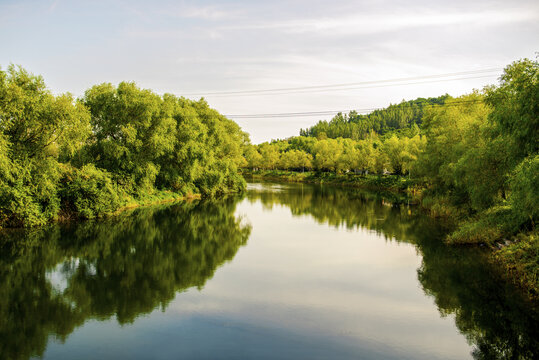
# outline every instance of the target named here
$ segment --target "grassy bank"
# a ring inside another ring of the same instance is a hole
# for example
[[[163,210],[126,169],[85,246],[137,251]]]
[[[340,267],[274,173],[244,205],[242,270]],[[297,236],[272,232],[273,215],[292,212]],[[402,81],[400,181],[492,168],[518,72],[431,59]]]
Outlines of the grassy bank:
[[[76,220],[81,220],[98,218],[105,218],[122,214],[126,211],[141,207],[151,206],[161,204],[171,203],[183,201],[189,201],[202,198],[200,194],[183,194],[166,190],[156,190],[151,193],[135,196],[123,195],[119,201],[119,207],[109,211],[92,214],[94,216],[89,216],[82,214],[74,209],[62,211],[59,215],[56,220],[62,222]]]
[[[536,230],[531,232],[518,234],[505,246],[500,245],[500,249],[495,251],[492,255],[492,259],[501,266],[506,277],[527,292],[528,296],[536,302],[539,302],[539,232]]]
[[[201,198],[201,194],[190,194],[184,195],[177,193],[169,191],[158,191],[153,194],[149,194],[144,196],[143,198],[135,199],[132,198],[126,202],[127,203],[112,214],[120,213],[126,210],[141,207],[154,205],[175,202],[184,201],[188,201]]]

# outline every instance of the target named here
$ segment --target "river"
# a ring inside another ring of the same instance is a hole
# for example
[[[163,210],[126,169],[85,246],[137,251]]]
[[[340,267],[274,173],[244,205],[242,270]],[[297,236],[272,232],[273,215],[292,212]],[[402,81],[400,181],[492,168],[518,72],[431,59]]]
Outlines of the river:
[[[4,232],[0,239],[0,359],[177,359],[402,359],[535,358],[539,347],[539,313],[513,287],[500,280],[479,249],[446,247],[441,241],[447,229],[400,198],[356,190],[301,184],[250,183],[245,196],[143,208],[106,220],[54,225],[39,229]]]

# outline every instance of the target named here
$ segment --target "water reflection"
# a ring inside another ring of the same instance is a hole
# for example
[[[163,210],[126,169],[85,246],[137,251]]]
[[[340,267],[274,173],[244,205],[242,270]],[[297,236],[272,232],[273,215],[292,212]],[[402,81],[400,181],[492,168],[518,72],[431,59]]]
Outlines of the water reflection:
[[[425,293],[434,298],[441,316],[455,315],[457,327],[474,348],[472,355],[477,359],[532,359],[539,354],[539,314],[535,305],[528,302],[510,285],[501,280],[494,268],[478,249],[453,248],[443,245],[440,240],[447,230],[445,226],[425,216],[418,209],[408,206],[406,199],[388,194],[377,194],[352,189],[296,184],[273,191],[272,186],[250,188],[248,199],[252,202],[261,201],[268,210],[277,205],[287,206],[294,216],[311,215],[317,222],[336,227],[371,229],[391,241],[413,243],[422,256],[422,266],[417,270],[418,278]]]
[[[201,289],[221,265],[232,260],[251,235],[251,227],[236,215],[239,198],[231,198],[220,201],[181,204],[139,210],[111,220],[50,227],[29,232],[3,233],[0,243],[0,359],[23,359],[43,355],[51,336],[63,341],[77,328],[90,319],[105,320],[113,318],[120,324],[133,323],[141,315],[148,314],[157,308],[166,309],[178,293],[194,287]],[[348,230],[367,229],[384,237],[389,242],[413,244],[422,257],[417,277],[424,293],[433,298],[441,316],[454,316],[459,330],[474,348],[473,355],[476,359],[533,359],[539,346],[538,312],[508,285],[500,281],[487,261],[477,250],[446,247],[439,241],[446,230],[407,204],[404,198],[329,187],[285,184],[251,184],[245,200],[253,204],[262,203],[267,212],[277,206],[287,209],[296,217],[306,217],[331,227]],[[233,278],[221,279],[220,286],[229,286],[238,297],[230,298],[241,314],[248,314],[256,331],[246,332],[257,349],[266,348],[271,357],[284,356],[260,334],[271,317],[287,326],[287,312],[276,313],[260,298],[279,299],[284,310],[294,300],[293,308],[299,310],[308,293],[316,295],[309,298],[312,303],[313,319],[330,318],[332,309],[345,311],[335,286],[353,300],[369,298],[371,289],[364,288],[361,296],[352,297],[357,288],[342,289],[358,281],[359,273],[348,274],[336,272],[336,279],[322,268],[323,274],[310,274],[317,269],[308,265],[310,256],[330,257],[326,244],[318,242],[325,250],[297,248],[302,258],[297,258],[291,239],[282,241],[290,246],[279,248],[277,242],[270,244],[283,258],[286,253],[290,266],[277,269],[277,262],[268,268],[264,279],[260,279],[260,266],[252,265],[256,260],[243,259],[242,279]],[[195,347],[211,340],[223,347],[217,340],[220,332],[214,328],[201,326],[201,342],[184,345]],[[278,327],[279,345],[299,341],[292,332]],[[391,332],[392,321],[372,315],[372,319],[387,333]],[[249,287],[252,293],[263,294],[252,303],[240,302],[247,294],[240,291]],[[329,351],[320,338],[313,342],[305,333],[305,347],[319,344],[318,352]],[[297,228],[282,228],[278,234],[302,235]],[[334,335],[325,332],[323,336],[332,340],[353,336],[347,333]],[[331,288],[325,297],[338,299],[336,304],[317,295]],[[300,228],[320,232],[312,222]],[[282,293],[274,294],[273,282],[279,285]],[[305,287],[299,291],[284,292],[297,285]],[[389,270],[378,274],[399,278]],[[322,282],[334,284],[333,288],[320,287]],[[342,269],[358,268],[360,264],[355,263]],[[299,281],[306,277],[314,277],[313,282]],[[196,303],[204,305],[202,292]],[[400,297],[392,303],[411,301]],[[303,239],[302,246],[316,245]],[[294,279],[294,271],[306,273]],[[213,329],[214,335],[210,340],[207,329]],[[346,318],[355,321],[352,313],[346,313]],[[351,310],[370,305],[364,302]],[[358,357],[351,349],[348,358]],[[373,312],[376,303],[371,306],[366,312]],[[388,286],[399,286],[389,279]],[[379,304],[375,312],[385,310]],[[267,256],[256,252],[249,255]],[[387,247],[382,256],[392,250]],[[392,296],[390,289],[384,296]],[[317,283],[320,288],[309,288]],[[400,318],[411,319],[414,315]]]
[[[62,341],[76,328],[89,319],[107,319],[114,316],[120,324],[132,322],[141,314],[149,313],[157,307],[165,308],[178,292],[191,287],[203,287],[205,283],[223,263],[233,258],[239,247],[246,244],[251,228],[234,215],[236,198],[221,201],[184,204],[140,210],[131,215],[102,222],[89,222],[67,226],[55,226],[30,232],[13,232],[2,235],[0,261],[0,359],[25,359],[43,354],[50,334]]]

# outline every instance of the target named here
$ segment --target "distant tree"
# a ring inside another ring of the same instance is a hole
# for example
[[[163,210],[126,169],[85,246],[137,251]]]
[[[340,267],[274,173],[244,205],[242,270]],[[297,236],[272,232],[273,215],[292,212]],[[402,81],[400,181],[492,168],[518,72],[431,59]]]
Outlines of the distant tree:
[[[280,156],[277,146],[266,143],[264,143],[259,146],[259,150],[262,157],[262,166],[266,169],[275,169],[278,164]]]
[[[256,168],[261,168],[263,164],[263,160],[262,156],[258,151],[256,146],[254,145],[249,145],[245,147],[244,151],[244,155],[246,159],[247,165],[247,166],[253,170],[258,169]]]
[[[324,140],[320,140],[313,146],[314,164],[315,167],[320,170],[335,171],[337,168],[337,159],[341,156],[343,149],[342,145],[337,140],[331,139]]]

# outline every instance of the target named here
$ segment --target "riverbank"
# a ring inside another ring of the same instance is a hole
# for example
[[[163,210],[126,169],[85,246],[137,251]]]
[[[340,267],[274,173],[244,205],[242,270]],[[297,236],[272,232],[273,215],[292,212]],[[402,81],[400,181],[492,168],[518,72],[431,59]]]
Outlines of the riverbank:
[[[488,248],[490,261],[496,264],[499,269],[500,274],[523,290],[530,299],[535,302],[539,299],[539,237],[536,231],[520,232],[512,234],[502,228],[496,221],[495,217],[486,217],[477,216],[475,220],[469,216],[469,209],[459,208],[451,205],[448,199],[444,197],[425,196],[425,187],[412,179],[393,175],[378,176],[374,175],[340,174],[325,172],[299,172],[276,170],[266,170],[254,171],[244,170],[243,175],[246,179],[318,184],[349,187],[393,194],[406,197],[408,204],[418,205],[433,218],[443,218],[453,223],[455,230],[447,236],[446,242],[453,246],[480,246]]]
[[[381,176],[375,175],[359,175],[354,173],[338,174],[331,172],[311,172],[313,171],[300,172],[277,170],[265,170],[253,171],[244,169],[242,175],[246,178],[250,179],[271,180],[291,182],[299,182],[317,184],[325,184],[359,188],[370,190],[413,194],[416,189],[417,182],[407,177],[403,177],[394,175],[385,175]]]
[[[164,191],[157,194],[151,195],[141,201],[133,201],[123,206],[113,213],[113,215],[121,213],[127,210],[135,209],[136,208],[150,206],[169,203],[184,201],[189,201],[201,199],[201,194],[192,194],[182,195],[172,192]]]
[[[76,211],[63,211],[56,220],[60,222],[64,222],[82,220],[87,220],[97,218],[105,218],[117,216],[123,213],[137,208],[146,207],[163,204],[167,204],[185,201],[191,201],[201,199],[201,194],[194,194],[190,193],[185,195],[167,190],[160,190],[137,198],[130,196],[126,196],[124,199],[120,200],[121,205],[116,209],[112,211],[95,214],[94,216],[86,216]]]

